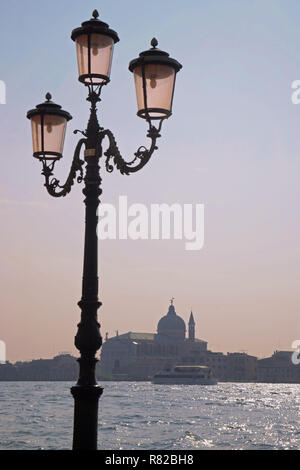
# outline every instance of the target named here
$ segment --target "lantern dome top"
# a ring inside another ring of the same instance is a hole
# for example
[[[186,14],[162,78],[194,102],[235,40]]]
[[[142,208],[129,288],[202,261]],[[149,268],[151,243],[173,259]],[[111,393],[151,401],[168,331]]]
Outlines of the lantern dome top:
[[[183,67],[176,59],[170,58],[168,53],[157,48],[158,44],[158,40],[155,38],[153,38],[150,43],[152,47],[149,49],[140,53],[138,58],[132,60],[129,65],[129,69],[132,73],[135,68],[143,64],[159,64],[168,66],[173,67],[176,73]]]
[[[61,116],[65,118],[68,121],[72,119],[72,117],[68,112],[63,110],[61,106],[51,101],[52,97],[52,95],[48,92],[45,97],[46,101],[40,104],[36,105],[36,108],[29,111],[28,110],[27,117],[30,120],[33,116],[43,114],[51,114]]]
[[[82,23],[80,27],[74,29],[71,35],[71,39],[75,41],[78,36],[85,34],[100,34],[108,36],[113,39],[115,43],[119,41],[118,34],[114,30],[110,29],[108,24],[98,19],[99,15],[98,11],[94,10],[92,14],[92,18],[89,20]]]

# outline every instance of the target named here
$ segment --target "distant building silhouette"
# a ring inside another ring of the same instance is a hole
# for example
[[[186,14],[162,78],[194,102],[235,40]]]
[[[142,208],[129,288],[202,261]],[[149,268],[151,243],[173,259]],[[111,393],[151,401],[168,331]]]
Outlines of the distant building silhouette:
[[[185,338],[186,332],[186,326],[184,320],[176,313],[172,297],[167,314],[162,317],[158,322],[156,334],[148,333],[144,333],[130,332],[107,339],[101,349],[100,366],[99,371],[101,377],[107,379],[148,380],[158,371],[165,368],[169,368],[178,364],[189,364],[194,357],[207,350],[207,342],[200,339],[195,339],[195,322],[191,313],[189,328],[189,338]]]
[[[260,382],[285,383],[300,383],[300,365],[293,364],[292,359],[292,351],[275,351],[271,357],[258,360],[256,372],[257,372],[257,381]]]
[[[214,376],[221,381],[254,381],[256,377],[256,366],[257,358],[243,353],[229,353],[225,355],[221,353],[216,353],[208,350],[206,341],[195,338],[195,321],[193,313],[190,314],[188,325],[188,338],[186,338],[186,326],[184,320],[176,313],[172,298],[167,314],[158,321],[157,334],[130,332],[109,339],[102,346],[99,371],[101,378],[108,380],[149,380],[153,375],[161,370],[170,368],[176,365],[206,365],[210,367]]]
[[[75,358],[68,354],[62,354],[50,359],[40,359],[27,362],[16,362],[15,364],[7,363],[3,365],[0,365],[0,380],[3,381],[73,381],[77,380],[78,374],[78,365]]]
[[[157,326],[157,334],[147,333],[130,332],[107,339],[103,345],[101,351],[99,373],[101,378],[105,380],[150,380],[154,374],[161,370],[170,368],[176,365],[205,365],[211,368],[213,374],[220,381],[245,382],[283,382],[300,383],[300,367],[293,364],[291,360],[292,352],[277,351],[269,358],[259,360],[245,352],[235,352],[225,354],[208,350],[206,341],[195,338],[195,318],[191,311],[188,323],[188,338],[186,338],[186,328],[184,320],[176,313],[172,297],[167,314],[160,319]]]
[[[211,368],[213,374],[219,381],[244,382],[300,383],[300,365],[293,364],[291,351],[277,351],[270,357],[259,360],[255,357],[242,352],[227,353],[215,352],[208,350],[206,341],[195,338],[195,321],[192,311],[189,318],[188,327],[188,338],[185,337],[186,329],[184,320],[176,314],[172,299],[167,314],[159,320],[156,334],[148,333],[129,332],[121,335],[117,332],[115,337],[109,338],[106,333],[106,341],[102,344],[100,362],[97,366],[97,375],[100,380],[150,380],[154,374],[163,369],[167,369],[177,365],[205,365]],[[78,366],[76,358],[65,352],[51,359],[40,359],[32,361],[0,364],[0,381],[76,381],[78,376]]]

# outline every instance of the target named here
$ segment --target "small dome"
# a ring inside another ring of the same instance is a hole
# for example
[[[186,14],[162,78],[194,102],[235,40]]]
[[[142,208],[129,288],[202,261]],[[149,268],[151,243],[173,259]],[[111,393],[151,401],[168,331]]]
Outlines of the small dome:
[[[184,321],[181,317],[177,315],[173,303],[172,299],[167,315],[164,316],[159,320],[157,328],[157,333],[163,335],[173,338],[180,339],[185,339],[186,326]]]

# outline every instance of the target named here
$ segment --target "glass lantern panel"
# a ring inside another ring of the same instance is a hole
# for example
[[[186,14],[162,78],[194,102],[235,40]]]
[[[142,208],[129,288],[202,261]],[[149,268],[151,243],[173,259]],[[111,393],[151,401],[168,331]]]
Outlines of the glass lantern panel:
[[[76,42],[79,77],[85,76],[83,80],[85,83],[94,84],[101,84],[109,79],[111,70],[111,65],[113,53],[114,42],[112,38],[108,36],[99,34],[90,34],[90,67],[89,64],[88,39],[88,34],[77,36]],[[89,77],[90,73],[98,76]]]
[[[46,156],[45,158],[56,158],[60,155],[54,155],[56,154],[62,154],[64,142],[67,121],[63,116],[51,115],[46,114],[43,118],[41,115],[36,115],[31,118],[33,149],[33,153],[46,153],[52,152],[56,153],[53,155],[49,154],[49,157]],[[44,144],[43,146],[42,129],[42,120],[44,123],[43,129],[44,131]]]
[[[147,101],[147,109],[154,108],[155,110],[149,112],[150,118],[157,118],[164,117],[166,114],[158,110],[162,109],[171,112],[175,74],[175,70],[170,66],[159,64],[147,64],[145,67],[146,89]],[[142,66],[139,66],[134,69],[134,74],[136,90],[138,109],[139,111],[145,109],[142,72]]]
[[[33,151],[34,153],[43,151],[42,150],[42,146],[41,129],[41,115],[36,115],[31,118],[32,135],[33,147]]]
[[[53,115],[49,114],[49,115],[45,114],[44,117],[44,150],[47,154],[47,152],[56,152],[62,154],[63,150],[67,120],[62,116]]]

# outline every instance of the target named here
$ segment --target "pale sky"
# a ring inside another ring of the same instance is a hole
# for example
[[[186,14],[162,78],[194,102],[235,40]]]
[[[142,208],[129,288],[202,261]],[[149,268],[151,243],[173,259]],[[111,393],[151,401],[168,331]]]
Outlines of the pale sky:
[[[119,195],[127,195],[129,204],[142,203],[149,207],[153,203],[205,204],[205,244],[201,251],[186,251],[181,240],[112,240],[99,242],[99,297],[103,304],[99,311],[102,336],[130,331],[155,332],[158,320],[167,313],[170,298],[174,295],[176,312],[187,322],[192,307],[196,324],[196,336],[207,341],[210,349],[216,351],[244,351],[261,357],[272,354],[275,349],[290,349],[293,341],[300,338],[299,304],[300,250],[299,196],[300,152],[299,145],[300,105],[291,104],[292,82],[300,78],[300,3],[296,0],[209,0],[153,0],[149,2],[134,0],[109,2],[69,0],[51,2],[38,0],[0,0],[0,79],[6,83],[7,103],[0,106],[1,125],[0,134],[1,171],[0,175],[1,255],[0,339],[6,343],[8,360],[12,361],[54,356],[63,350],[78,355],[73,343],[80,312],[76,302],[81,298],[84,216],[82,185],[76,184],[66,198],[52,199],[43,186],[40,163],[32,158],[31,129],[25,113],[43,100],[46,91],[74,117],[68,124],[63,160],[56,165],[56,177],[65,180],[78,137],[72,134],[73,129],[85,129],[88,116],[85,87],[78,82],[75,47],[70,38],[71,30],[90,18],[94,8],[99,9],[100,17],[119,33],[120,41],[115,47],[110,84],[103,91],[99,112],[99,123],[114,132],[123,157],[130,160],[138,147],[147,143],[145,122],[136,116],[136,100],[132,74],[128,70],[128,62],[148,47],[155,35],[160,47],[184,65],[177,78],[172,117],[164,123],[158,150],[143,171],[124,177],[115,170],[111,175],[102,168],[103,188],[102,202],[117,204]]]

